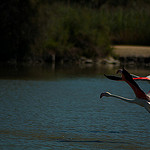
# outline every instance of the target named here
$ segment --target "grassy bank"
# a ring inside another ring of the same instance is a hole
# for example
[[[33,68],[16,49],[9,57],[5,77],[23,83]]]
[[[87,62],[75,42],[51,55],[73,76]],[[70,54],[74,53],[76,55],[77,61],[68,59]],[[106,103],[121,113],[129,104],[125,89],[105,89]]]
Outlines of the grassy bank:
[[[105,6],[101,9],[100,13],[102,13],[103,18],[105,18],[107,26],[108,26],[110,33],[109,32],[110,38],[113,44],[117,44],[136,45],[150,45],[150,27],[149,29],[150,23],[150,13],[149,8],[150,10],[150,5],[140,4],[135,4],[137,3],[130,5],[127,7],[122,7],[110,8],[109,10],[107,6]]]
[[[43,33],[37,43],[43,46],[42,47],[38,45],[35,48],[35,54],[40,54],[39,51],[43,54],[51,53],[55,53],[58,57],[62,58],[66,57],[69,59],[77,58],[83,56],[90,58],[101,57],[106,57],[113,54],[112,49],[109,47],[113,44],[121,44],[144,45],[150,45],[150,29],[146,27],[150,27],[150,11],[149,13],[150,5],[145,6],[143,3],[144,7],[140,7],[140,4],[133,4],[126,7],[120,6],[115,7],[105,4],[99,9],[95,9],[87,7],[76,5],[68,6],[61,3],[56,3],[51,6],[45,5],[41,6],[40,11],[40,18],[44,18],[49,21],[47,23],[44,27],[40,19],[40,21],[43,32],[39,33]],[[46,11],[46,19],[45,17],[45,13],[43,13],[43,10]]]
[[[150,56],[150,46],[134,46],[124,45],[120,45],[118,46],[113,46],[115,54],[119,56],[120,57],[140,57],[149,58]]]
[[[51,5],[53,6],[43,5],[39,10],[39,18],[44,18],[44,20],[47,20],[46,24],[43,24],[43,20],[39,19],[40,26],[39,28],[41,33],[40,38],[36,39],[36,41],[35,45],[33,45],[32,51],[33,55],[43,55],[47,56],[49,54],[55,54],[57,58],[68,59],[77,59],[82,56],[89,58],[103,57],[106,56],[111,55],[112,52],[110,46],[109,31],[107,27],[103,21],[102,20],[100,13],[98,13],[98,11],[90,9],[91,8],[76,6],[67,6],[63,4],[57,4],[59,3],[55,4]],[[43,11],[47,12],[46,13],[46,17],[44,12]]]
[[[53,55],[57,56],[56,57],[56,61],[62,60],[71,60],[69,59],[77,60],[82,56],[93,59],[106,57],[113,54],[112,50],[111,45],[116,44],[150,45],[150,18],[150,6],[149,2],[145,1],[141,2],[137,0],[138,1],[125,1],[125,4],[121,0],[116,3],[109,1],[105,3],[99,4],[94,1],[96,5],[88,3],[87,5],[82,5],[78,2],[74,3],[71,1],[67,1],[71,3],[60,2],[50,3],[47,1],[34,1],[30,0],[27,2],[21,3],[21,1],[16,1],[15,5],[11,5],[13,8],[3,8],[2,18],[6,18],[0,26],[0,31],[2,31],[1,42],[0,49],[1,47],[0,55],[0,59],[6,61],[13,59],[20,61],[41,60],[47,61],[51,61]],[[8,9],[9,11],[5,10]]]

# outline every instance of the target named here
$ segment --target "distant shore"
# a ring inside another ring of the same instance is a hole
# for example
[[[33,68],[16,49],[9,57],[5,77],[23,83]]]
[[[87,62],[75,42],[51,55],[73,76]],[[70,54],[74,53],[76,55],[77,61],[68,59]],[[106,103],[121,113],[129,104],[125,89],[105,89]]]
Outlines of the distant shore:
[[[120,45],[115,45],[117,46],[113,46],[115,54],[116,54],[121,57],[150,57],[150,46],[134,46]]]
[[[114,47],[113,45],[114,51],[114,53],[118,56],[121,63],[130,64],[143,64],[149,66],[150,66],[150,46],[136,46],[120,45],[115,45]]]
[[[123,65],[135,65],[139,66],[139,65],[143,66],[147,66],[150,67],[150,46],[138,46],[120,45],[116,45],[111,47],[113,48],[113,53],[115,57],[111,56],[103,58],[98,58],[94,60],[94,59],[83,57],[85,56],[82,56],[77,59],[71,58],[59,60],[59,61],[54,59],[54,61],[49,55],[49,59],[50,60],[46,61],[42,58],[40,58],[34,59],[30,58],[24,61],[19,62],[18,63],[16,59],[12,59],[9,61],[5,62],[1,62],[1,64],[20,65],[32,65],[30,66],[37,65],[43,65],[47,63],[50,64],[48,63],[56,64],[54,63],[63,64],[84,64],[98,64],[98,65],[102,64],[106,64]]]

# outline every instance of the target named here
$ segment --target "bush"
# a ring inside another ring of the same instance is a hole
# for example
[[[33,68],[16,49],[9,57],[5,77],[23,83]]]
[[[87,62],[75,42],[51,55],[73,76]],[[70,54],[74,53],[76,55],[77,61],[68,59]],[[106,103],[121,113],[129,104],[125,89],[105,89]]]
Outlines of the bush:
[[[110,55],[112,55],[112,50],[110,47],[111,44],[121,44],[144,45],[150,45],[150,10],[150,2],[146,0],[141,1],[139,0],[120,0],[114,1],[112,0],[100,1],[95,0],[91,1],[79,0],[73,1],[72,0],[66,1],[62,0],[62,1],[41,0],[36,1],[32,0],[28,0],[24,2],[17,0],[12,1],[10,0],[6,1],[2,0],[2,4],[0,17],[2,21],[0,25],[0,34],[1,32],[0,41],[0,57],[1,61],[6,61],[12,59],[12,58],[21,61],[30,57],[33,59],[49,57],[50,55],[54,55],[58,58],[63,59],[77,59],[83,56],[90,58],[103,57]]]
[[[46,10],[47,13],[46,17],[47,17],[48,21],[43,33],[42,38],[42,43],[41,44],[43,48],[42,53],[47,53],[47,52],[56,54],[56,56],[61,57],[71,57],[69,58],[75,57],[79,57],[84,56],[89,58],[93,58],[101,56],[109,55],[111,53],[110,42],[108,34],[108,29],[104,23],[101,19],[101,17],[98,12],[88,8],[74,7],[70,7],[60,4],[59,6],[58,3],[51,6],[47,6],[47,10],[44,5],[42,9]],[[39,49],[37,48],[35,52],[35,53],[39,53]]]
[[[103,7],[102,9],[103,13],[103,17],[105,17],[107,21],[108,28],[110,29],[110,37],[113,44],[118,44],[145,45],[150,45],[150,27],[149,29],[150,23],[150,10],[149,12],[150,6],[148,5],[142,8],[141,6],[136,4],[134,6],[133,4],[125,8],[123,7],[121,7],[109,8],[109,10],[108,10],[108,6]]]

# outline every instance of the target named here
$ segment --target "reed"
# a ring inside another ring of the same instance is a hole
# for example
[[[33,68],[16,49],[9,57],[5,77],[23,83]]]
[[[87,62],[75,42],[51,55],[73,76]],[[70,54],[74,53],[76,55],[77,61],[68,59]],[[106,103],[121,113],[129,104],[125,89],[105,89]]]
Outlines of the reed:
[[[108,7],[103,7],[101,11],[102,11],[102,16],[107,19],[105,19],[109,29],[110,33],[110,37],[113,44],[118,44],[137,45],[150,45],[150,27],[149,29],[150,23],[150,13],[149,8],[150,10],[150,5],[143,7],[135,5],[136,6],[129,7],[123,8],[125,7],[119,7],[108,9]]]
[[[47,59],[50,55],[54,55],[60,59],[77,59],[83,56],[94,59],[98,57],[106,57],[113,54],[111,46],[113,44],[142,45],[150,45],[150,10],[150,5],[149,1],[144,0],[142,2],[138,0],[127,1],[123,0],[114,1],[112,0],[101,3],[97,1],[88,2],[80,3],[76,1],[59,1],[51,2],[46,0],[44,1],[39,0],[39,4],[38,2],[29,1],[22,4],[20,1],[16,1],[12,7],[5,8],[3,4],[1,18],[6,18],[0,26],[0,31],[3,33],[1,37],[1,43],[0,60],[6,60],[14,58],[21,61],[30,57],[31,59],[38,58]],[[20,10],[20,5],[22,6]],[[11,23],[9,22],[11,18]],[[15,4],[19,3],[19,5]],[[11,15],[9,14],[11,11]]]
[[[106,56],[111,55],[112,50],[110,47],[109,31],[108,28],[100,18],[101,18],[100,13],[97,11],[86,7],[74,6],[69,7],[65,5],[57,3],[51,6],[43,6],[40,11],[41,13],[39,18],[43,18],[47,21],[46,25],[43,25],[43,21],[39,20],[40,24],[41,27],[39,33],[42,33],[39,39],[37,39],[37,43],[35,43],[33,52],[36,54],[48,53],[53,53],[57,56],[59,57],[78,58],[82,56],[88,57],[89,58],[93,58]],[[43,14],[43,9],[48,14]],[[42,49],[41,47],[42,44]]]
[[[113,7],[109,5],[104,5],[99,9],[94,9],[90,7],[86,7],[77,5],[73,5],[69,6],[58,2],[51,5],[45,5],[41,6],[39,16],[40,20],[38,21],[41,26],[39,33],[40,33],[40,37],[35,44],[34,47],[36,47],[35,54],[39,54],[41,55],[49,53],[55,53],[59,57],[78,58],[82,56],[89,57],[87,58],[104,57],[113,54],[111,47],[112,44],[117,44],[140,45],[150,45],[150,27],[150,19],[149,5],[144,7],[140,7],[140,5],[133,5],[126,7],[121,6]],[[47,19],[46,24],[44,23]]]

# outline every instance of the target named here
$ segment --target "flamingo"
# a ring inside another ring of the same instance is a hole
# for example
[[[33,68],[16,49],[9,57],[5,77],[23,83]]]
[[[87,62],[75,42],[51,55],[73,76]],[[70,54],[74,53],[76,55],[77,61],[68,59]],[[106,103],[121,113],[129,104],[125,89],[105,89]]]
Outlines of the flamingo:
[[[145,77],[141,77],[133,74],[129,74],[132,76],[133,80],[139,80],[146,81],[150,81],[150,75],[149,75]],[[109,76],[104,74],[106,77],[112,80],[115,80],[122,81],[122,78],[121,77],[113,76]]]
[[[134,92],[136,97],[134,98],[136,99],[130,99],[126,98],[116,95],[112,94],[108,92],[105,92],[100,94],[100,98],[104,97],[102,96],[110,97],[114,97],[120,99],[129,103],[133,103],[139,105],[143,107],[150,113],[150,90],[147,95],[138,85],[133,79],[131,75],[123,68],[124,69],[120,69],[116,72],[119,73],[123,74],[122,75],[122,77],[110,76],[104,75],[108,78],[114,80],[120,81],[124,81],[132,88]]]
[[[147,77],[142,77],[131,74],[133,76],[133,80],[143,80],[150,81],[150,75],[146,76]]]

